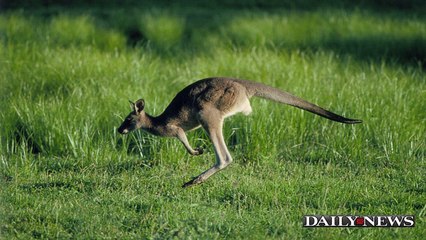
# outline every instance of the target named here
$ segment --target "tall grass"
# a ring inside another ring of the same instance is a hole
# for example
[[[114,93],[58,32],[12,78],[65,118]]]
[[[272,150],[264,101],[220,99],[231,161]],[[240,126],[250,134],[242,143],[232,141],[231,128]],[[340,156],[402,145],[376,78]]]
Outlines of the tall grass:
[[[279,9],[270,11],[222,9],[213,15],[208,8],[173,8],[65,10],[8,11],[0,16],[0,116],[1,236],[7,238],[319,238],[419,238],[425,234],[425,166],[426,98],[424,67],[426,24],[421,16],[358,10],[290,11]],[[191,158],[177,140],[150,136],[141,132],[119,137],[115,130],[129,110],[127,100],[146,99],[146,112],[159,115],[177,92],[191,82],[209,76],[229,76],[255,80],[293,93],[342,115],[365,120],[362,125],[351,126],[330,122],[306,112],[260,99],[252,99],[252,116],[235,116],[225,121],[224,135],[236,162],[198,187],[182,190],[180,185],[213,164],[214,155],[210,141],[201,129],[188,134],[192,146],[204,146],[206,154]],[[416,227],[411,229],[302,229],[301,217],[306,214],[416,214]]]

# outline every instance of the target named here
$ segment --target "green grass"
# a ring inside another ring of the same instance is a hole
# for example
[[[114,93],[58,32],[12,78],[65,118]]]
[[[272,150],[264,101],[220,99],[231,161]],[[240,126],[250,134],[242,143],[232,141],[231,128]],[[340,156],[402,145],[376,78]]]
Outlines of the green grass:
[[[426,102],[425,60],[426,24],[424,16],[411,12],[392,10],[385,12],[355,8],[325,8],[305,10],[271,9],[206,8],[196,5],[187,8],[177,5],[167,8],[150,6],[143,7],[59,7],[24,10],[11,9],[0,14],[0,202],[0,239],[71,238],[86,239],[173,238],[216,239],[221,238],[348,239],[420,239],[425,236],[426,194]],[[252,99],[253,114],[248,117],[237,115],[225,121],[224,133],[235,162],[202,185],[183,190],[180,185],[214,164],[212,144],[201,129],[188,134],[191,144],[204,147],[206,153],[197,157],[189,156],[179,141],[151,136],[142,131],[122,137],[115,131],[129,110],[127,100],[145,99],[147,113],[160,114],[177,92],[191,82],[208,76],[229,76],[255,80],[287,91],[345,116],[365,120],[362,125],[341,125],[297,109],[260,99]],[[416,227],[408,229],[371,228],[367,229],[306,229],[302,227],[302,216],[309,214],[416,214]]]

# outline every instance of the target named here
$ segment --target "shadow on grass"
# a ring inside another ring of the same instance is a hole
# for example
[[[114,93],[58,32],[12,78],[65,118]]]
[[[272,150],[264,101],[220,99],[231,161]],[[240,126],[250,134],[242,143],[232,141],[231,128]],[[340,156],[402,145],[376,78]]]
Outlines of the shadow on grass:
[[[105,167],[107,172],[112,175],[118,175],[124,172],[131,172],[144,169],[153,167],[156,163],[155,161],[151,161],[138,159],[133,159],[133,160],[122,162],[116,163],[118,162],[111,162]]]
[[[214,55],[214,45],[219,42],[211,41],[211,33],[218,33],[219,38],[225,38],[221,34],[232,21],[248,12],[258,13],[262,16],[269,14],[281,16],[295,13],[314,13],[322,21],[322,13],[332,9],[338,9],[350,12],[365,10],[372,14],[376,19],[391,18],[397,21],[417,16],[421,19],[421,12],[426,9],[426,2],[419,0],[400,1],[394,0],[369,0],[352,1],[348,0],[338,1],[333,0],[323,1],[306,0],[298,1],[271,1],[253,0],[244,2],[219,0],[213,1],[145,1],[141,2],[133,0],[99,2],[92,0],[88,1],[78,0],[35,0],[31,1],[19,0],[2,2],[4,10],[25,9],[27,13],[38,15],[50,20],[62,14],[77,15],[88,15],[96,19],[97,23],[123,35],[126,39],[129,48],[149,45],[156,55],[168,57],[182,57],[182,53],[189,53],[190,57],[204,51],[211,51]],[[267,42],[272,41],[272,48],[278,51],[284,51],[295,48],[299,49],[316,50],[325,49],[352,56],[363,61],[386,61],[399,64],[425,68],[426,51],[424,47],[426,39],[420,35],[413,35],[398,37],[398,35],[386,36],[381,33],[370,32],[361,36],[341,36],[337,34],[331,35],[317,41],[309,36],[310,29],[321,32],[320,24],[329,24],[325,22],[317,22],[315,18],[305,21],[305,15],[301,14],[300,19],[309,25],[302,33],[309,34],[290,44],[284,39],[268,39],[274,37],[274,30],[266,36],[262,36],[264,29],[254,32],[260,36],[250,36],[256,38],[265,38]],[[233,44],[239,46],[239,39],[224,39],[218,40]],[[245,41],[246,35],[240,33],[237,24],[236,37]],[[257,42],[249,40],[243,47],[255,47]],[[257,25],[249,25],[251,29],[262,28],[262,21]],[[298,25],[296,19],[293,25]],[[279,34],[293,34],[289,32]]]
[[[144,1],[132,0],[112,0],[108,1],[90,0],[9,0],[3,0],[0,6],[6,9],[14,8],[55,7],[76,7],[80,6],[93,7],[108,7],[131,6],[137,7],[150,6],[164,7],[165,8],[177,6],[184,7],[203,7],[211,9],[213,11],[219,7],[236,8],[283,8],[309,10],[321,8],[335,7],[344,8],[357,8],[361,7],[379,10],[393,10],[420,11],[426,7],[426,3],[422,0],[408,0],[404,1],[396,0],[330,0],[319,1],[313,0],[301,0],[297,1],[289,0],[251,0],[247,1],[231,0],[182,0],[178,1],[166,0],[148,0]]]
[[[61,181],[51,181],[35,183],[23,184],[19,186],[19,188],[31,193],[36,192],[47,190],[45,191],[51,191],[52,189],[63,190],[67,189],[70,190],[75,190],[79,192],[92,192],[95,188],[95,183],[89,181],[85,181],[82,180],[78,181],[73,181],[73,183],[72,184],[67,182]]]
[[[420,66],[424,69],[426,69],[426,48],[424,47],[426,43],[426,38],[415,37],[413,38],[387,38],[384,36],[373,36],[357,38],[339,39],[331,39],[314,48],[320,48],[329,49],[336,52],[353,56],[357,59],[378,61],[385,59],[393,63],[398,63],[408,65]]]
[[[25,146],[27,151],[33,154],[38,154],[42,152],[43,150],[43,146],[47,144],[39,139],[35,139],[35,135],[29,126],[25,123],[17,118],[18,119],[15,124],[13,134],[12,132],[13,140],[18,144],[25,143],[24,146]]]

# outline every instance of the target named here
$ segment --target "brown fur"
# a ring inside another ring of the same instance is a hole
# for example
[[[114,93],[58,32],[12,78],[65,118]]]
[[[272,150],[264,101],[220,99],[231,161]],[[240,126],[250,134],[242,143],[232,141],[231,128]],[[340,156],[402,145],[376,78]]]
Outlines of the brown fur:
[[[248,114],[252,111],[249,100],[252,96],[256,96],[269,99],[294,106],[322,116],[331,120],[349,124],[360,123],[360,120],[349,119],[330,112],[311,103],[275,88],[265,85],[245,80],[226,78],[207,78],[196,82],[186,87],[177,94],[163,113],[156,117],[151,116],[144,111],[145,103],[143,99],[138,100],[136,103],[132,104],[134,110],[129,114],[117,131],[124,134],[136,129],[140,128],[154,135],[170,137],[177,137],[184,145],[189,153],[193,155],[198,155],[204,153],[201,148],[193,149],[189,144],[185,132],[195,129],[201,126],[205,129],[213,143],[216,157],[216,164],[212,167],[182,186],[186,187],[201,183],[218,171],[224,168],[232,162],[232,158],[227,148],[223,138],[222,129],[224,118],[228,117],[240,112]]]

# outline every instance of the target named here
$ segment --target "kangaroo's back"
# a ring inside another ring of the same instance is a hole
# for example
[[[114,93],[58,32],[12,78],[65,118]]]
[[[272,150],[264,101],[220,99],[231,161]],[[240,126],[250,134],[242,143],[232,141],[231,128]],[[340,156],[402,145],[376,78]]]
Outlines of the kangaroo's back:
[[[237,112],[245,111],[248,109],[239,107],[242,102],[248,102],[246,95],[246,88],[232,79],[226,78],[207,78],[195,82],[189,85],[176,94],[174,98],[166,108],[163,113],[158,116],[158,120],[165,122],[173,122],[179,125],[188,125],[192,127],[196,123],[194,122],[199,116],[200,112],[206,109],[210,109],[213,107],[218,110],[221,115],[225,117]]]

